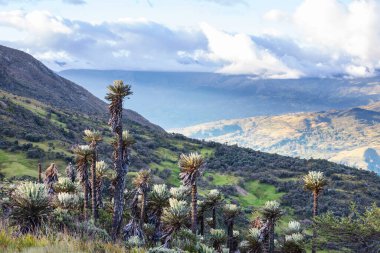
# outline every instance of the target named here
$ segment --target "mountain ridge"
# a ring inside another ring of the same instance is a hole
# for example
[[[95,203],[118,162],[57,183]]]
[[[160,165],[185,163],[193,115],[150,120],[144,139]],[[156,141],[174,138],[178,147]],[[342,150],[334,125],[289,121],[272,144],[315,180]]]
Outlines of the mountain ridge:
[[[272,116],[266,116],[211,122],[179,129],[173,129],[168,131],[180,133],[188,137],[223,143],[236,144],[240,146],[247,147],[266,152],[305,158],[315,158],[328,159],[335,162],[364,169],[368,169],[380,173],[380,164],[371,160],[377,161],[380,153],[380,112],[376,111],[379,101],[370,105],[343,110],[334,110],[312,113],[296,113]],[[371,159],[365,155],[367,151],[371,153]]]
[[[22,51],[0,45],[0,88],[18,95],[26,97],[35,98],[45,103],[72,111],[79,111],[94,116],[101,117],[105,117],[107,113],[107,104],[87,91],[86,89],[60,76],[49,69],[39,61],[32,56]],[[125,116],[139,123],[159,130],[163,129],[151,123],[140,115],[132,110],[124,110]]]

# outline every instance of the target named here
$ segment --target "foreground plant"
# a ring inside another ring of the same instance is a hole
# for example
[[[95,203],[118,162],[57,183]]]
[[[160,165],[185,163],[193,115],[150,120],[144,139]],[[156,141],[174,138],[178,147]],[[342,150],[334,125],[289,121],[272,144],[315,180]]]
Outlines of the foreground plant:
[[[189,213],[190,210],[188,204],[184,201],[179,200],[171,198],[169,201],[169,207],[164,208],[162,217],[162,221],[164,225],[164,232],[162,238],[165,246],[167,246],[172,238],[173,234],[177,232],[188,223]]]
[[[262,248],[261,235],[260,230],[257,228],[251,228],[250,230],[249,228],[248,234],[245,239],[245,240],[241,242],[240,247],[242,252],[253,253],[258,253],[262,252]]]
[[[205,203],[209,209],[210,208],[212,211],[212,220],[211,227],[215,229],[217,224],[216,223],[216,211],[219,206],[223,203],[223,196],[220,192],[220,191],[216,189],[213,189],[209,191],[209,192],[206,196]]]
[[[127,150],[123,146],[123,126],[122,122],[123,110],[123,100],[127,97],[133,94],[131,90],[131,86],[127,84],[124,84],[122,80],[115,80],[112,85],[108,86],[108,92],[105,98],[110,102],[109,106],[110,118],[108,123],[111,127],[112,131],[115,135],[116,141],[114,147],[114,168],[116,172],[114,199],[114,207],[112,227],[112,232],[111,236],[114,241],[119,232],[122,221],[122,214],[124,206],[125,177],[128,171],[128,163]]]
[[[301,253],[305,252],[304,247],[304,236],[302,232],[301,224],[297,221],[289,221],[288,226],[285,230],[285,238],[282,250],[285,253]]]
[[[234,242],[233,244],[234,238],[233,232],[234,222],[235,218],[240,214],[240,209],[237,205],[233,204],[226,204],[223,208],[224,218],[225,216],[225,221],[227,225],[227,234],[228,238],[227,243],[227,247],[229,248],[229,252],[233,252],[235,251],[234,246]]]
[[[222,247],[225,242],[226,242],[227,238],[225,231],[222,229],[211,229],[210,232],[210,241],[213,247],[218,253],[222,252]]]
[[[20,185],[16,188],[12,196],[11,202],[12,210],[10,216],[10,220],[12,225],[18,227],[21,233],[29,233],[27,232],[35,233],[47,222],[50,212],[51,214],[52,209],[50,205],[49,197],[45,190],[44,185],[30,182],[28,182]]]
[[[194,234],[196,234],[197,226],[197,179],[201,174],[200,170],[203,164],[204,164],[204,160],[200,154],[196,153],[191,153],[187,155],[181,154],[178,164],[181,169],[180,178],[184,186],[191,187],[192,207],[191,213],[192,217],[191,219],[192,221],[191,229]]]
[[[170,192],[165,184],[161,184],[157,185],[153,185],[153,188],[149,196],[148,206],[150,211],[151,211],[154,221],[155,225],[155,233],[154,240],[157,241],[161,236],[161,222],[163,209],[169,205]]]
[[[283,214],[283,212],[280,207],[280,204],[276,201],[267,201],[261,210],[261,213],[268,225],[269,238],[269,252],[272,253],[274,252],[274,234],[276,222],[278,221]]]
[[[99,131],[86,129],[84,132],[84,138],[83,136],[84,141],[88,142],[93,151],[92,153],[91,160],[91,186],[92,184],[91,190],[92,190],[91,194],[92,200],[91,199],[92,206],[92,210],[93,218],[95,222],[98,218],[97,192],[95,187],[94,187],[97,181],[96,176],[96,171],[97,151],[97,147],[98,143],[102,141],[102,137],[100,132]]]
[[[107,163],[106,163],[103,161],[98,161],[96,164],[96,182],[94,187],[95,187],[97,193],[96,194],[97,199],[96,204],[97,204],[97,208],[103,207],[103,190],[104,186],[103,184],[104,178],[108,177],[109,172]]]
[[[83,214],[86,220],[88,215],[87,211],[90,207],[89,202],[89,198],[90,188],[89,181],[88,168],[93,152],[92,148],[88,145],[79,145],[75,147],[74,147],[73,151],[76,156],[76,161],[77,169],[79,173],[80,177],[80,182],[82,186],[84,195],[84,203]]]
[[[327,183],[327,181],[323,173],[324,172],[316,171],[310,171],[308,174],[303,177],[304,185],[305,189],[311,191],[313,195],[313,216],[314,220],[315,218],[318,214],[318,199],[319,195]],[[313,229],[312,251],[312,253],[316,253],[316,247],[317,231],[315,227]]]

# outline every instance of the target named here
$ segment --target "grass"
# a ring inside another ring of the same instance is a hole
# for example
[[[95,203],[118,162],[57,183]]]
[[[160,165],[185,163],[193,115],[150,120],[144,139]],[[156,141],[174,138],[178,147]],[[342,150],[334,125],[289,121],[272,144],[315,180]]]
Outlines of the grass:
[[[36,160],[26,158],[26,155],[21,153],[13,153],[2,150],[0,150],[0,170],[6,177],[21,176],[27,175],[28,176],[36,177],[38,176],[38,172],[37,167],[38,164]]]
[[[13,253],[17,252],[24,253],[38,253],[42,252],[47,253],[85,253],[90,252],[119,253],[126,252],[126,249],[122,246],[118,244],[114,244],[107,242],[89,240],[85,240],[62,234],[58,234],[47,236],[36,236],[28,234],[17,237],[13,237],[9,232],[2,230],[0,233],[0,252],[7,253]],[[146,252],[144,251],[132,251],[135,252]]]
[[[179,157],[176,153],[166,148],[161,147],[157,149],[156,148],[155,152],[159,157],[165,161],[167,160],[171,162],[176,163],[178,161],[178,157]]]
[[[216,173],[210,172],[206,172],[203,177],[205,178],[210,177],[212,177],[213,178],[212,183],[213,184],[217,186],[231,185],[235,185],[238,184],[239,178],[235,176],[226,174]]]
[[[256,207],[263,206],[266,201],[273,200],[277,200],[281,198],[284,194],[285,193],[277,192],[275,186],[267,184],[260,183],[260,182],[256,180],[246,183],[243,188],[247,191],[247,195],[240,195],[238,198],[239,202],[245,207],[250,206],[254,206]]]

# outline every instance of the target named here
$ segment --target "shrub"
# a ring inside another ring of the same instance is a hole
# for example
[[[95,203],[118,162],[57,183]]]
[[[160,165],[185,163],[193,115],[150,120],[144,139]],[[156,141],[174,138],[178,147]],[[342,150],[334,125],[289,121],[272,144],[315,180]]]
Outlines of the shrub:
[[[68,178],[66,177],[63,177],[59,178],[57,183],[54,186],[54,188],[55,192],[59,193],[62,192],[69,193],[73,193],[77,191],[77,185]]]
[[[69,209],[74,209],[78,207],[80,203],[80,199],[78,195],[64,192],[62,192],[57,195],[57,199],[59,204],[62,208]]]
[[[13,208],[10,215],[11,225],[19,227],[20,231],[23,233],[32,232],[36,232],[46,222],[51,211],[51,207],[47,193],[45,192],[45,188],[43,184],[40,184],[29,182],[21,184],[17,187],[13,194],[11,204]]]

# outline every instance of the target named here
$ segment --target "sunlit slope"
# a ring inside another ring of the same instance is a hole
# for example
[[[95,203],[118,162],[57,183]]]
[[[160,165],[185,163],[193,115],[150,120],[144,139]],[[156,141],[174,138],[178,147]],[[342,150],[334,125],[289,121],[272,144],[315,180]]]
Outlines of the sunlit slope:
[[[380,148],[380,112],[378,112],[378,103],[361,108],[355,108],[347,110],[333,111],[314,113],[306,113],[288,114],[276,116],[254,117],[250,118],[212,122],[180,129],[173,129],[172,131],[181,133],[189,137],[215,141],[222,143],[236,144],[262,151],[296,157],[329,159],[332,161],[359,168],[372,170],[380,173],[379,160]]]

